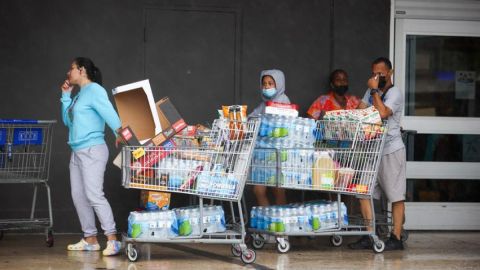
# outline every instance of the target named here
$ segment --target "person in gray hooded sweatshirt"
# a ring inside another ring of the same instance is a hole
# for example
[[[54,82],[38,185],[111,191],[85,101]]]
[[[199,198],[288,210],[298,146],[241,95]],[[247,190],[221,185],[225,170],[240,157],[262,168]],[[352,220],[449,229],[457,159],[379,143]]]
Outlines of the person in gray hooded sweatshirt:
[[[260,76],[261,90],[261,96],[263,101],[255,108],[253,112],[249,114],[249,117],[255,117],[265,113],[266,101],[272,101],[289,104],[290,102],[289,98],[284,94],[285,90],[285,77],[282,71],[275,69],[270,70],[266,70],[262,71]],[[266,186],[256,185],[253,188],[257,201],[258,205],[263,206],[269,206],[269,201],[266,192]],[[286,204],[286,197],[284,189],[276,188],[272,188],[274,194],[275,200],[275,204],[279,205]]]

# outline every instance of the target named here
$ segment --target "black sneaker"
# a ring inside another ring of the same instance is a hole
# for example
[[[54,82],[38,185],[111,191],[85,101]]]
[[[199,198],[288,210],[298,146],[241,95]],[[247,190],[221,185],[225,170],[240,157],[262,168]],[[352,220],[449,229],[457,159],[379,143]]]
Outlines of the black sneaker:
[[[371,249],[373,244],[372,240],[371,240],[370,236],[362,236],[357,242],[351,243],[347,245],[352,249]]]
[[[385,243],[385,247],[384,251],[395,250],[402,250],[404,249],[403,242],[402,240],[398,240],[392,233],[390,237]]]

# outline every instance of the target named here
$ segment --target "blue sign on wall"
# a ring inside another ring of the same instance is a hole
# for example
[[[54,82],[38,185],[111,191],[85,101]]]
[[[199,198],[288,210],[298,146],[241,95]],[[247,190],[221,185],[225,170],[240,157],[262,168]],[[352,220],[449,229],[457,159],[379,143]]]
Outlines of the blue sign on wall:
[[[43,140],[43,135],[42,128],[16,128],[14,129],[13,140],[13,145],[41,145]]]

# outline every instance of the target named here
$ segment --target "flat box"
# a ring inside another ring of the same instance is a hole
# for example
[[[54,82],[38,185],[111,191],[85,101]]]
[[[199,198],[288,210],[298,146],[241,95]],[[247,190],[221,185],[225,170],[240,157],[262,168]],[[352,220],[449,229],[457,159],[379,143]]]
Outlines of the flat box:
[[[162,127],[154,100],[150,85],[149,80],[145,80],[117,87],[112,90],[112,92],[122,124],[122,127],[130,126],[130,127],[140,141],[143,142],[153,137],[162,131]]]
[[[156,103],[157,108],[158,116],[160,120],[162,127],[164,127],[166,131],[167,127],[171,127],[175,133],[177,133],[184,129],[187,125],[184,120],[178,112],[176,108],[173,104],[168,97],[165,97]],[[170,136],[168,133],[165,135]]]
[[[152,140],[155,145],[159,145],[171,138],[176,134],[188,126],[187,125],[173,104],[168,97],[164,97],[159,101],[156,104],[158,115],[158,117],[163,128],[162,132],[157,134]]]

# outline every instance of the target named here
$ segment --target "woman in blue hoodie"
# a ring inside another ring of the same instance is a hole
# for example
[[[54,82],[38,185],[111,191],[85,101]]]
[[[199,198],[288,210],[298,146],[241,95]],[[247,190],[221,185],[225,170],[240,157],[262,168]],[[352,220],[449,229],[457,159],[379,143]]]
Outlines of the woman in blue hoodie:
[[[116,226],[111,207],[104,195],[103,189],[104,175],[109,153],[104,138],[105,122],[115,134],[117,129],[121,127],[121,122],[110,101],[106,91],[101,85],[101,72],[89,58],[78,57],[72,63],[66,79],[61,87],[62,93],[61,103],[63,123],[69,128],[69,136],[68,143],[72,150],[69,167],[70,173],[71,194],[81,225],[84,237],[78,243],[68,245],[67,250],[96,251],[101,250],[97,240],[97,230],[95,222],[95,213],[108,240],[106,248],[102,251],[104,256],[116,255],[120,250],[121,244],[116,237]],[[71,98],[71,91],[75,85],[81,89],[75,97]]]
[[[290,104],[289,98],[284,94],[285,90],[285,78],[284,74],[281,70],[273,69],[271,70],[266,70],[262,71],[260,75],[261,95],[263,101],[259,104],[249,116],[259,116],[265,113],[266,102],[271,101]],[[256,185],[253,188],[257,201],[258,205],[262,206],[266,206],[270,205],[266,192],[266,186]],[[275,204],[279,205],[286,204],[286,195],[284,189],[276,188],[271,188],[274,194],[275,200]]]

